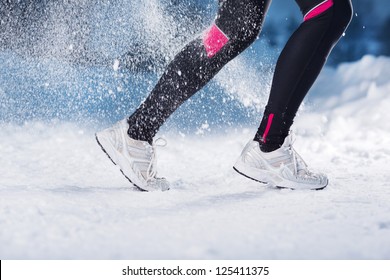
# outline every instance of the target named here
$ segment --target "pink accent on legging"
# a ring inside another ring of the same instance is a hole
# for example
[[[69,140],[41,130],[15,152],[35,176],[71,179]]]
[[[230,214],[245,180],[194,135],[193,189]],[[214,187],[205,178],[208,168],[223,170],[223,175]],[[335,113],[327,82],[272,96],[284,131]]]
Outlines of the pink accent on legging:
[[[266,139],[270,130],[274,116],[274,114],[270,114],[268,117],[268,120],[266,128],[262,138],[263,138],[263,143],[266,143],[267,140]]]
[[[215,25],[217,24],[213,24],[210,29],[206,32],[203,38],[203,43],[205,47],[207,54],[209,58],[213,57],[216,53],[218,53],[223,46],[229,41],[229,38]]]
[[[333,6],[333,0],[326,0],[317,5],[304,15],[304,21],[308,20],[324,12]]]

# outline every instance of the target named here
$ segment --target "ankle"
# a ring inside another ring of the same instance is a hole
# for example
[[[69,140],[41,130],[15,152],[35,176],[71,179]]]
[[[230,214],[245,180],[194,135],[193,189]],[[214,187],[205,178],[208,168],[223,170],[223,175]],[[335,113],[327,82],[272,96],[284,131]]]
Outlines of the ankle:
[[[278,149],[282,146],[283,143],[279,143],[269,142],[265,143],[261,141],[259,141],[260,146],[260,150],[264,153],[269,153],[274,151]]]
[[[131,138],[135,140],[144,141],[149,142],[147,143],[152,144],[153,140],[153,136],[151,135],[149,130],[145,129],[142,128],[144,127],[140,124],[142,123],[132,122],[132,120],[130,119],[128,119],[128,123],[129,127],[127,131],[127,135]]]

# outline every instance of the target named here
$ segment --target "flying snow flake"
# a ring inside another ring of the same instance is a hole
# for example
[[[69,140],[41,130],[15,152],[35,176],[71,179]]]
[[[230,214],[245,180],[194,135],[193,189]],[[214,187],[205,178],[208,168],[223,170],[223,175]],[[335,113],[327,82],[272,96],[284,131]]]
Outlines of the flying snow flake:
[[[114,71],[118,71],[120,63],[121,62],[117,59],[115,59],[113,65],[112,66]]]

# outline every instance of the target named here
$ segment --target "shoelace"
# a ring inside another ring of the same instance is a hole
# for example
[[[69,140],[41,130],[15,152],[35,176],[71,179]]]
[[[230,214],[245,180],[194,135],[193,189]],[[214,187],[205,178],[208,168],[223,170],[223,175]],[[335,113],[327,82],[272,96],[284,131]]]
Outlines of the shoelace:
[[[306,163],[299,154],[295,151],[293,147],[291,147],[292,152],[293,156],[294,166],[295,172],[297,175],[300,170],[304,170],[306,174],[310,174],[310,173],[307,169],[307,165]]]
[[[161,137],[154,140],[151,146],[151,160],[149,165],[148,166],[146,174],[146,181],[155,180],[156,178],[157,173],[156,166],[157,158],[156,147],[165,147],[167,144],[167,140]]]
[[[293,143],[295,142],[295,139],[292,134],[291,137],[291,141],[290,145],[285,149],[291,154],[293,159],[294,173],[297,176],[299,170],[304,170],[306,174],[310,173],[307,169],[307,165],[306,163],[301,156],[297,153],[293,147]]]

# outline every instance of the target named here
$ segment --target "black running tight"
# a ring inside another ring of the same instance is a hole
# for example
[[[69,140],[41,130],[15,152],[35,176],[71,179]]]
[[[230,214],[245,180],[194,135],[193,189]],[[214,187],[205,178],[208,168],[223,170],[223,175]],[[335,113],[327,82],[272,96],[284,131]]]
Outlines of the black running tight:
[[[304,98],[318,76],[329,54],[334,46],[342,35],[351,20],[352,12],[352,8],[350,0],[296,0],[304,16],[304,21],[292,35],[283,50],[277,62],[271,88],[270,96],[259,128],[254,139],[261,143],[261,149],[264,151],[271,151],[280,147],[288,134],[294,118],[298,109]]]
[[[256,39],[260,32],[271,0],[220,0],[217,17],[209,29],[191,42],[174,58],[148,97],[129,118],[129,136],[135,139],[151,142],[160,127],[173,112],[184,102],[211,80],[221,69],[225,65],[243,51]],[[352,12],[350,0],[296,0],[304,16],[304,21],[292,36],[283,50],[277,62],[269,99],[259,128],[254,139],[261,143],[262,149],[270,151],[279,147],[287,135],[300,104],[321,70],[332,48],[341,36],[350,21]]]

